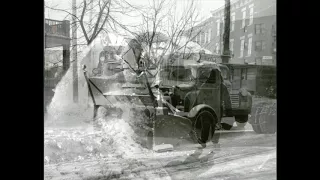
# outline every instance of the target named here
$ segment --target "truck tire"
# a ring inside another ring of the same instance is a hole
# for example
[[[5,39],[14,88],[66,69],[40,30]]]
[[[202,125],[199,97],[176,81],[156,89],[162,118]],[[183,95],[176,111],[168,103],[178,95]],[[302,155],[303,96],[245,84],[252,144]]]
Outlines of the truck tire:
[[[276,131],[276,105],[275,103],[271,105],[267,103],[262,103],[257,106],[257,108],[253,111],[253,115],[255,115],[251,118],[254,118],[251,124],[254,131],[259,134],[274,134]]]
[[[262,133],[267,134],[272,134],[276,133],[276,128],[277,130],[276,124],[277,120],[276,115],[276,104],[274,104],[270,106],[264,106],[263,112],[266,112],[261,116],[260,116],[259,120],[260,126],[260,130],[261,128]]]
[[[263,103],[258,104],[252,108],[252,111],[250,120],[250,124],[251,124],[254,131],[258,134],[259,134],[263,133],[260,126],[260,122],[259,120],[261,115],[261,111],[262,111],[264,107],[267,103],[263,102]]]
[[[215,129],[217,121],[216,117],[209,111],[205,110],[202,110],[196,115],[195,120],[193,126],[193,135],[194,135],[193,139],[197,142],[196,140],[201,137],[202,129],[203,124],[211,124],[212,129]],[[209,126],[208,134],[206,136],[209,138],[206,140],[209,140],[210,134],[210,128]],[[212,137],[214,133],[215,132],[213,132]]]
[[[243,128],[247,123],[248,119],[248,115],[237,115],[239,116],[235,116],[235,120],[237,124],[238,127],[242,127]]]

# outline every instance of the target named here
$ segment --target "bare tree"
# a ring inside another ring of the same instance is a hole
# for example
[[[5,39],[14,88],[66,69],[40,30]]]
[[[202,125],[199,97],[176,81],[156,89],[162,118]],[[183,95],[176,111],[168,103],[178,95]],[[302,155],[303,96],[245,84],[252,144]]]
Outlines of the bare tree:
[[[133,6],[124,0],[82,0],[81,4],[78,4],[76,8],[77,12],[75,16],[71,9],[65,9],[57,8],[57,6],[51,6],[45,5],[45,8],[66,13],[65,19],[71,16],[71,17],[75,17],[76,21],[72,23],[76,23],[77,29],[80,28],[81,32],[80,37],[79,35],[78,40],[84,39],[84,42],[79,42],[80,44],[84,44],[88,45],[92,43],[98,36],[102,32],[108,32],[114,28],[116,23],[122,24],[116,19],[120,15],[129,15],[133,10]]]
[[[142,19],[142,23],[139,27],[134,29],[135,33],[132,33],[135,38],[146,48],[144,51],[147,52],[145,58],[149,64],[154,64],[157,68],[162,63],[164,59],[164,55],[173,55],[178,52],[184,52],[189,42],[194,41],[195,37],[202,31],[200,26],[196,27],[196,24],[200,21],[198,9],[196,5],[195,0],[188,1],[184,8],[178,12],[176,1],[162,0],[149,0],[149,5],[145,6],[139,10]],[[166,42],[166,46],[161,48],[161,42]],[[182,53],[184,58],[186,53]],[[159,53],[160,49],[162,52]]]

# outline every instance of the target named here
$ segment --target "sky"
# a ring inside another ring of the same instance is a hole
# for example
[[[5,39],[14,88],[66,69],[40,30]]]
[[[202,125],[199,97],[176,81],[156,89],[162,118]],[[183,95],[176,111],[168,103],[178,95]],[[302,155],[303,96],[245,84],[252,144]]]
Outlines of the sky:
[[[201,12],[200,16],[203,17],[210,17],[211,15],[210,11],[217,9],[223,6],[224,4],[224,0],[198,0],[199,2],[199,11]],[[72,5],[72,0],[45,0],[45,4],[49,6],[56,6],[56,4],[58,8],[65,9],[71,9]],[[63,18],[67,15],[65,13],[61,12],[54,11],[46,9],[45,16],[45,18],[60,20],[65,19]],[[126,0],[130,3],[136,5],[144,5],[148,3],[148,0]],[[176,0],[178,5],[178,6],[183,4],[184,3],[189,0]],[[82,0],[77,0],[78,3]]]
[[[211,15],[210,11],[212,11],[221,7],[224,6],[224,0],[195,0],[198,1],[197,7],[199,8],[200,16],[199,20],[200,19],[204,20],[210,17],[211,17]],[[45,0],[45,5],[59,9],[64,9],[68,11],[69,12],[71,12],[72,6],[72,0]],[[59,11],[56,11],[45,8],[45,18],[57,20],[64,20],[67,14],[63,12]],[[142,18],[131,18],[125,17],[123,18],[125,19],[121,18],[122,22],[129,23],[126,25],[135,24],[141,24],[142,20]],[[148,5],[148,0],[125,0],[128,2],[132,4],[133,5]],[[185,2],[190,2],[190,0],[175,0],[177,3],[177,7],[179,7],[182,9],[183,5],[187,3]],[[80,28],[76,31],[78,31],[78,35],[82,34]],[[78,5],[79,4],[83,1],[81,0],[76,0]],[[77,43],[81,43],[84,39],[79,42]],[[124,32],[126,31],[122,30],[120,30]],[[182,11],[177,11],[179,12],[183,11],[181,10]]]

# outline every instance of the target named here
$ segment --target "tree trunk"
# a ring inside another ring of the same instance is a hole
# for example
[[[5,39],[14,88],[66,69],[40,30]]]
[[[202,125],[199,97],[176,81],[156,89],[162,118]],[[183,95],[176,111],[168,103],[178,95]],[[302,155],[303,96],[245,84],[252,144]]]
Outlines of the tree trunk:
[[[76,17],[76,0],[73,0],[72,3],[72,11],[74,16],[72,18],[73,23],[72,32],[72,37],[73,55],[73,99],[74,103],[78,103],[78,80],[77,59],[77,38]]]
[[[223,48],[222,63],[228,63],[230,58],[229,42],[230,40],[230,0],[225,0],[225,22],[224,26],[223,41]]]

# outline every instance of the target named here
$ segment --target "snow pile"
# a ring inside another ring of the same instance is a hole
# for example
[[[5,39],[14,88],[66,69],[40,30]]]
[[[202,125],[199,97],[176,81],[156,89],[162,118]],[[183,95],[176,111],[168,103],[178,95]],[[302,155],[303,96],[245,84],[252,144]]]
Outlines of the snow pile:
[[[128,159],[133,158],[137,155],[139,156],[150,153],[150,151],[144,148],[135,141],[140,137],[134,132],[134,123],[127,122],[131,120],[122,118],[120,119],[112,117],[101,117],[96,120],[100,123],[100,128],[95,127],[81,128],[56,128],[52,129],[48,128],[45,131],[44,153],[45,157],[45,164],[64,162],[69,162],[95,158],[114,157],[122,159]]]
[[[103,121],[102,124],[102,137],[107,140],[112,148],[112,152],[111,153],[119,157],[124,158],[131,158],[135,156],[137,154],[143,154],[148,153],[148,150],[144,148],[139,144],[136,142],[137,136],[134,131],[132,127],[126,120],[122,119],[117,119],[115,118],[108,121]]]
[[[131,158],[138,154],[148,153],[149,151],[136,141],[143,139],[147,131],[141,131],[141,126],[144,122],[144,117],[136,113],[133,116],[130,111],[130,105],[118,104],[116,105],[122,109],[123,113],[122,117],[118,118],[110,116],[105,116],[105,109],[100,108],[98,112],[98,117],[94,122],[93,117],[93,110],[91,98],[88,100],[88,88],[85,82],[83,74],[79,70],[79,103],[73,103],[73,67],[71,66],[55,89],[55,94],[47,109],[47,113],[45,119],[45,163],[52,163],[76,161],[87,159],[113,156],[119,158]],[[110,85],[110,90],[115,91],[119,90],[121,84]],[[91,62],[89,54],[81,62]],[[118,76],[108,77],[117,80]],[[94,48],[88,51],[88,54],[94,51]]]
[[[61,129],[55,128],[57,129],[49,129],[45,130],[44,152],[45,160],[44,158],[45,164],[53,163],[66,162],[81,160],[89,158],[101,156],[100,152],[105,148],[102,146],[101,139],[96,139],[96,135],[92,129],[75,128],[65,129]]]
[[[73,102],[73,93],[72,91],[73,87],[72,70],[72,66],[67,72],[62,79],[58,84],[55,89],[55,94],[52,100],[47,109],[47,113],[45,119],[46,125],[55,124],[67,123],[68,124],[73,123],[80,124],[85,121],[92,119],[93,113],[92,107],[90,107],[90,104],[76,103]],[[79,96],[79,102],[87,101],[80,98],[88,98],[85,96]],[[84,94],[80,91],[84,91],[86,89],[79,88],[79,94]]]

